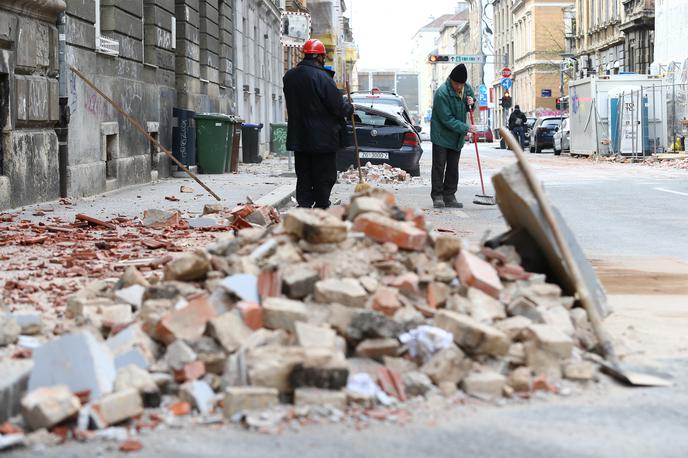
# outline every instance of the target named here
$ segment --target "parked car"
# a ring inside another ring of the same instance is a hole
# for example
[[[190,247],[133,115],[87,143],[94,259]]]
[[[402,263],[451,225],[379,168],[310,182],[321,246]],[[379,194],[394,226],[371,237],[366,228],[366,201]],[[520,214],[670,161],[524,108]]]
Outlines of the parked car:
[[[383,92],[378,89],[374,89],[368,92],[355,92],[351,94],[352,100],[354,104],[364,105],[382,111],[388,111],[401,116],[411,124],[415,125],[409,111],[404,97],[392,92]]]
[[[561,117],[548,116],[539,118],[534,125],[531,132],[529,149],[531,153],[538,153],[545,149],[554,148],[554,142],[553,138],[555,131],[560,125],[561,121]]]
[[[535,117],[527,117],[527,121],[526,130],[525,134],[524,147],[529,147],[530,143],[530,139],[532,131],[532,127],[533,127],[537,120],[537,118]]]
[[[564,118],[560,128],[557,129],[553,137],[554,149],[554,155],[561,155],[562,151],[569,152],[570,150],[570,124],[568,118]]]
[[[489,127],[485,125],[477,125],[477,134],[471,134],[470,132],[467,136],[467,141],[472,142],[474,137],[476,138],[478,142],[493,142],[494,138],[493,134]]]
[[[420,167],[419,162],[423,152],[418,129],[400,114],[389,111],[384,111],[355,103],[354,116],[361,160],[363,164],[369,162],[373,164],[386,164],[405,170],[413,176],[420,176]],[[355,152],[353,138],[353,129],[350,119],[347,123],[348,135],[348,146],[342,147],[337,153],[337,169],[343,171],[355,165]]]

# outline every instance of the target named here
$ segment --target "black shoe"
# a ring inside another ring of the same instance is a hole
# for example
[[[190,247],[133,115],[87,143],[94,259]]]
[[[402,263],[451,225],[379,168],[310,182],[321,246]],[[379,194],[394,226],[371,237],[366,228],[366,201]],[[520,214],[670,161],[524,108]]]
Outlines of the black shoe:
[[[450,199],[445,199],[443,202],[445,207],[452,208],[463,208],[463,204],[459,202],[454,198],[448,198]]]
[[[438,198],[437,199],[433,199],[433,207],[436,208],[445,208],[445,203],[442,199]]]

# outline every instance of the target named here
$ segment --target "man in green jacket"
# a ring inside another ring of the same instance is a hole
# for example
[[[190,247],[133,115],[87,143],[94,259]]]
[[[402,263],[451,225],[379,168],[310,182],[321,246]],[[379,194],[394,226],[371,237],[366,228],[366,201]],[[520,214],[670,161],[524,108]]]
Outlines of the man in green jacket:
[[[459,208],[464,206],[454,197],[458,186],[459,172],[458,168],[460,155],[466,134],[470,132],[476,133],[476,128],[466,121],[470,105],[475,110],[475,97],[472,87],[466,83],[467,77],[467,71],[464,64],[459,64],[452,71],[448,79],[436,92],[434,98],[431,125],[431,138],[433,149],[431,180],[432,184],[431,196],[434,208],[442,208],[446,207]]]

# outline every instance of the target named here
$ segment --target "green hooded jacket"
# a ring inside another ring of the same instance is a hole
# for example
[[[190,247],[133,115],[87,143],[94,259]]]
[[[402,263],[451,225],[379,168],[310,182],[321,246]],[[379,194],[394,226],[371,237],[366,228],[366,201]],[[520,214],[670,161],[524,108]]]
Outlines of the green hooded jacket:
[[[469,131],[470,125],[467,121],[468,111],[468,105],[465,99],[469,96],[474,99],[473,110],[475,111],[477,102],[472,88],[469,84],[465,84],[464,88],[463,99],[459,97],[448,79],[436,92],[433,104],[431,124],[431,139],[432,143],[448,149],[461,151],[464,143],[465,136]]]

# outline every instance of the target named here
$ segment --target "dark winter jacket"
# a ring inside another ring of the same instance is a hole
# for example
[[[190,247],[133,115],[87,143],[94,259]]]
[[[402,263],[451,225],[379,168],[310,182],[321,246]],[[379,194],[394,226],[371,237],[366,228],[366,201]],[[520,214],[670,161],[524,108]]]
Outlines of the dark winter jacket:
[[[510,116],[508,122],[508,126],[510,130],[512,130],[517,127],[525,128],[527,124],[527,117],[522,111],[518,110],[514,110]]]
[[[334,81],[325,69],[313,61],[304,60],[296,67],[288,71],[283,78],[285,99],[287,104],[288,122],[287,147],[289,151],[316,153],[336,153],[340,148],[344,120],[353,114],[353,106],[345,101]]]
[[[459,97],[448,79],[444,84],[439,87],[434,96],[431,124],[431,139],[432,143],[448,149],[460,151],[463,146],[466,134],[470,131],[470,123],[466,121],[469,108],[466,100],[469,95],[475,100],[471,109],[475,110],[476,104],[474,92],[472,88],[469,84],[465,84],[463,92],[463,98]]]

